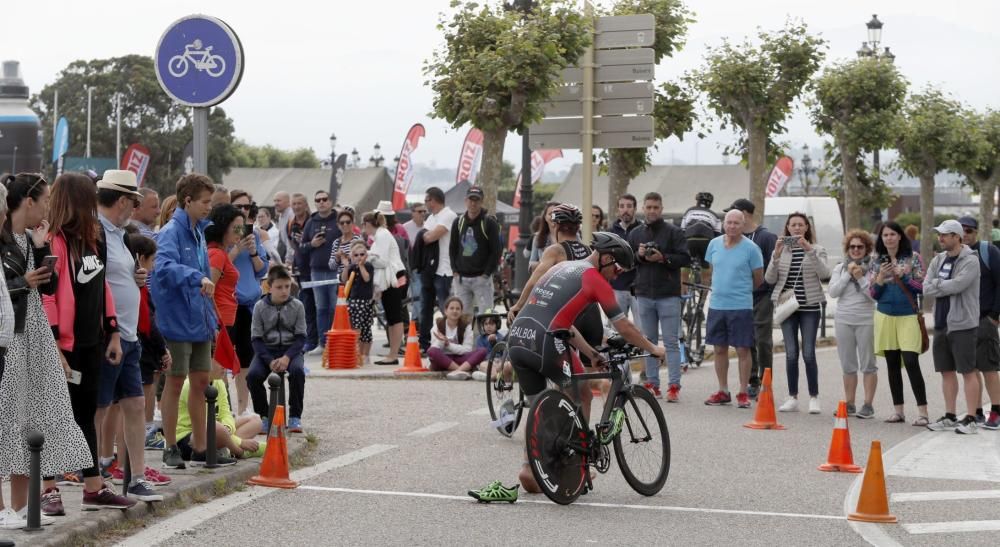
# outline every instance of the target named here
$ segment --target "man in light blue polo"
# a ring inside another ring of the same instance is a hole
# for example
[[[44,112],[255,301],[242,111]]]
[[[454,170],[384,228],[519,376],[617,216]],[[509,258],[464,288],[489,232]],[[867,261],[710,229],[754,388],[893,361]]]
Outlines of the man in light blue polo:
[[[743,234],[745,220],[742,212],[734,209],[725,214],[724,235],[714,238],[707,247],[705,259],[712,267],[712,285],[706,331],[706,343],[714,345],[715,369],[719,384],[719,391],[711,395],[704,403],[712,406],[730,404],[732,399],[728,389],[729,347],[735,347],[738,356],[740,388],[737,397],[738,408],[750,408],[750,401],[747,392],[750,375],[751,361],[750,348],[754,345],[753,290],[763,282],[763,258],[760,248]]]

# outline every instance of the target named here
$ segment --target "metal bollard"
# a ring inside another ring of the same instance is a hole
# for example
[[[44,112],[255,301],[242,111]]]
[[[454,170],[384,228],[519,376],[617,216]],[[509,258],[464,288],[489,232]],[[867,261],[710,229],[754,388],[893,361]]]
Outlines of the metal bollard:
[[[44,441],[44,435],[37,431],[33,430],[26,433],[26,440],[28,444],[30,454],[27,517],[27,525],[24,530],[30,532],[35,532],[43,530],[40,523],[40,502],[41,480],[40,462]]]
[[[218,390],[210,383],[205,390],[205,394],[207,407],[206,428],[206,459],[205,468],[211,469],[218,467],[217,461],[216,434],[216,430],[215,426],[216,420],[216,403],[218,395]]]
[[[123,439],[122,443],[125,447],[123,456],[119,456],[119,460],[124,462],[122,492],[122,496],[127,496],[130,485],[131,477],[131,465],[127,446]]]
[[[269,401],[268,420],[269,428],[273,421],[276,407],[279,403],[279,388],[283,383],[282,378],[277,373],[273,372],[269,374],[267,381],[269,386]]]

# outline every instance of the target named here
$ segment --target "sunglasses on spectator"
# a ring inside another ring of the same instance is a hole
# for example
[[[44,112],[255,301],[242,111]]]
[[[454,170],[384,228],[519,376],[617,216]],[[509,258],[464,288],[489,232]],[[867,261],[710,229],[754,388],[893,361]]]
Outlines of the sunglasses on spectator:
[[[251,209],[251,205],[249,204],[238,204],[240,205],[235,205],[235,207],[240,209],[243,210],[249,211]]]
[[[972,234],[976,232],[976,230],[974,229],[968,228],[964,228],[964,233],[967,234]]]
[[[863,250],[867,247],[864,245],[849,245],[848,249],[849,248],[851,250]]]
[[[346,226],[351,224],[352,222],[348,220],[349,221],[342,221],[338,222],[338,225],[342,226]]]
[[[316,203],[324,203],[329,201],[329,198],[327,197],[318,197],[314,199],[315,204]]]

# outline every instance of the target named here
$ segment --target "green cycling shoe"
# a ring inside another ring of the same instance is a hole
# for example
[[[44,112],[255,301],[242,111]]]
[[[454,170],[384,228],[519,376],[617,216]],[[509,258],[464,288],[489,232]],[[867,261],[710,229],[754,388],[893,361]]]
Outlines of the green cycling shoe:
[[[518,498],[519,484],[509,488],[502,485],[501,481],[495,481],[480,490],[472,490],[468,491],[468,495],[482,503],[501,502],[515,503]]]

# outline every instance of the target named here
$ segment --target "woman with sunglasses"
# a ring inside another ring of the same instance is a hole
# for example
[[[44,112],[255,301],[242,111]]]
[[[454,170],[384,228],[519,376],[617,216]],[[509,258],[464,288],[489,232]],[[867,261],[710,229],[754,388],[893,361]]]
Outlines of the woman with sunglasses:
[[[604,231],[606,227],[605,224],[605,214],[603,210],[600,206],[596,205],[592,205],[592,231]]]
[[[41,175],[22,173],[4,179],[7,192],[4,208],[8,212],[0,236],[0,252],[14,313],[14,335],[7,349],[4,374],[0,386],[0,476],[11,476],[11,509],[20,515],[5,511],[0,512],[0,526],[16,525],[17,516],[24,519],[28,493],[29,452],[24,433],[30,430],[40,431],[45,437],[45,449],[41,455],[41,475],[50,476],[67,471],[83,469],[92,471],[85,488],[84,503],[94,502],[106,492],[96,466],[96,437],[89,444],[76,421],[67,383],[73,380],[61,364],[60,353],[41,301],[41,294],[54,295],[57,288],[57,276],[53,274],[55,266],[42,266],[46,256],[52,256],[47,242],[50,186]],[[64,514],[61,498],[56,488],[43,494],[42,504],[46,514]],[[96,382],[93,373],[87,383],[95,389],[88,428],[94,433],[93,413],[96,409]],[[92,214],[96,213],[96,193],[90,180],[81,176],[91,191]],[[117,498],[126,508],[134,502]],[[50,523],[52,519],[43,515],[43,523]]]
[[[830,297],[838,299],[835,318],[835,334],[840,362],[842,367],[844,390],[848,416],[855,416],[861,419],[870,419],[874,417],[873,401],[877,385],[877,370],[874,349],[874,323],[875,301],[869,293],[870,286],[867,271],[870,266],[873,243],[869,234],[864,230],[854,229],[848,232],[843,240],[845,261],[835,267],[832,273],[828,289]],[[858,411],[855,402],[859,370],[863,375],[864,403]]]
[[[351,247],[355,241],[364,241],[360,235],[356,235],[354,229],[354,214],[346,208],[337,215],[338,219],[337,224],[341,232],[341,236],[332,244],[331,250],[331,254],[328,265],[331,271],[337,272],[338,278],[340,277],[343,262],[345,258],[349,259],[351,256]]]

